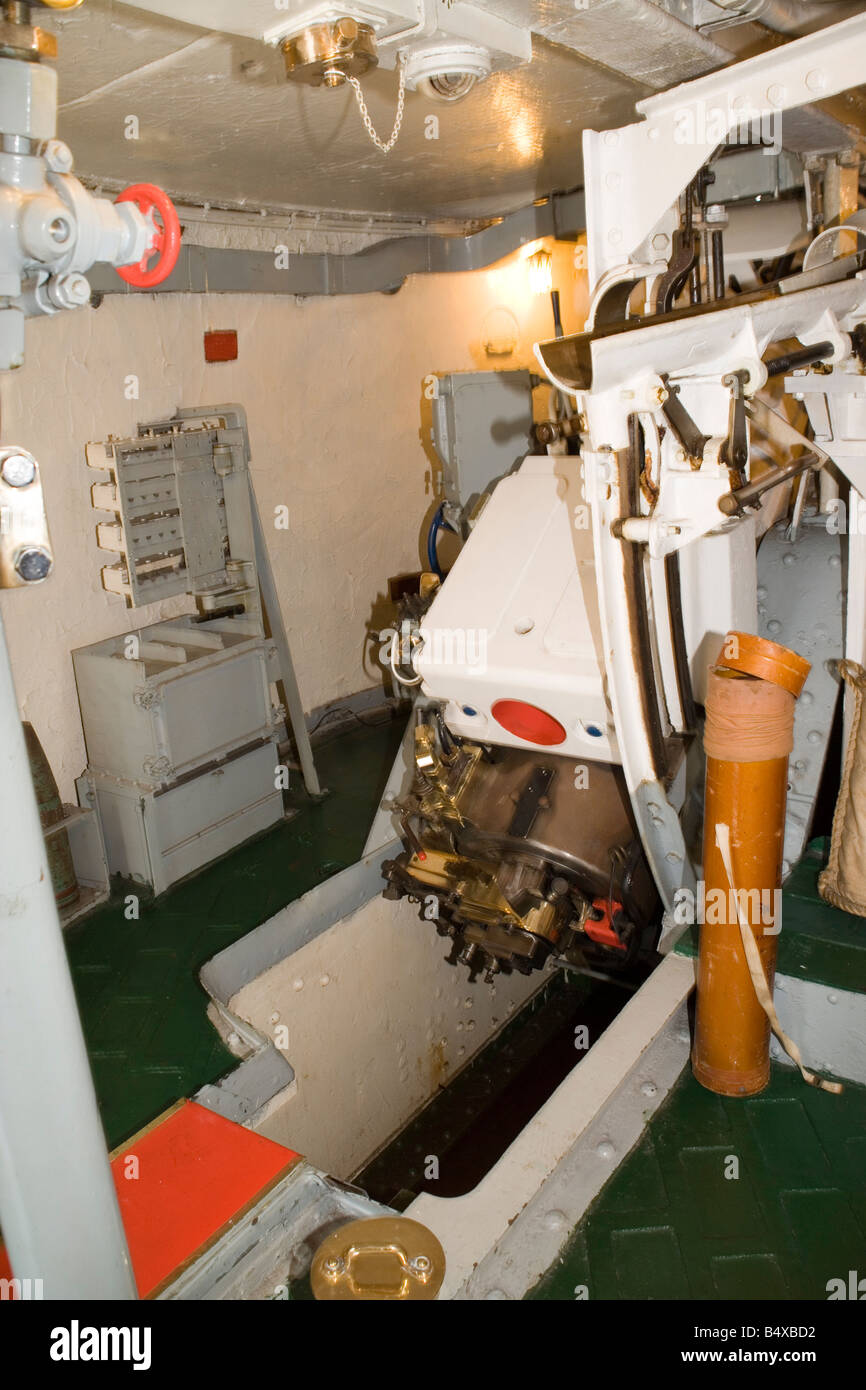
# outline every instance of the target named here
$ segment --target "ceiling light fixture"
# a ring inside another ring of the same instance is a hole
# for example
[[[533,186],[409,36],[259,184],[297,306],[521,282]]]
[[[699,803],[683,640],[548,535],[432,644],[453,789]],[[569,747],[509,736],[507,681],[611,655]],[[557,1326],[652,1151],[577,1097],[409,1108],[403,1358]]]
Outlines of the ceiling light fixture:
[[[530,286],[533,292],[539,295],[552,292],[552,254],[544,250],[538,250],[528,260],[528,269]]]

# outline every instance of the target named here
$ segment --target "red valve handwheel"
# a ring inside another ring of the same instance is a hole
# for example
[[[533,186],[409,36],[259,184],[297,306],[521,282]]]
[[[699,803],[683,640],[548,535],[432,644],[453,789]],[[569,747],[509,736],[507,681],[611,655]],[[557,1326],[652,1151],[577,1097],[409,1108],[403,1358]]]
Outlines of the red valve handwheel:
[[[154,208],[159,215],[162,222],[140,262],[116,268],[119,275],[124,281],[138,288],[151,288],[163,282],[173,271],[179,255],[181,240],[180,224],[174,205],[166,193],[155,185],[144,183],[131,186],[117,196],[115,203],[134,202],[145,216]],[[156,263],[149,269],[148,262],[155,251],[159,253]]]

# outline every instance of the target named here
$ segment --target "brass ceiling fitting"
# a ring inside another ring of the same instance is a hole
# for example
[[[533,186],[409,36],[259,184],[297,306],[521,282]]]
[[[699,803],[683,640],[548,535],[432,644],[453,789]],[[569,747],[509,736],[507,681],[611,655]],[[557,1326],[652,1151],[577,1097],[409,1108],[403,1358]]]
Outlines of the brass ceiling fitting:
[[[57,58],[57,40],[54,34],[30,24],[28,20],[15,17],[17,12],[5,5],[0,13],[0,56],[9,56],[37,61],[43,58]]]
[[[442,1284],[445,1272],[445,1256],[440,1242],[427,1227],[405,1216],[361,1218],[348,1223],[330,1234],[315,1253],[311,1269],[311,1287],[316,1300],[417,1301],[434,1299]]]
[[[378,64],[375,34],[371,26],[347,17],[335,21],[316,24],[283,41],[281,45],[288,78],[308,85],[336,87],[341,85],[350,77],[358,78]]]

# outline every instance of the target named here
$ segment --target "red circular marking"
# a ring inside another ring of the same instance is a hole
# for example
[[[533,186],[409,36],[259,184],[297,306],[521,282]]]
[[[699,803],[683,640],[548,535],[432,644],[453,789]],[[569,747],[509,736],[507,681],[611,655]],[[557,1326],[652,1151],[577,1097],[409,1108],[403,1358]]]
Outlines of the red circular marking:
[[[145,217],[152,208],[159,214],[162,224],[155,232],[141,261],[117,268],[117,273],[127,283],[139,288],[151,288],[163,282],[172,272],[176,264],[180,250],[181,234],[178,216],[171,200],[166,193],[155,185],[143,183],[131,186],[118,195],[115,203],[134,202]],[[158,256],[156,263],[149,267],[148,262],[155,251]]]
[[[510,699],[501,699],[492,704],[491,713],[495,720],[509,732],[527,742],[545,746],[559,745],[567,739],[566,731],[559,721],[543,710],[526,702]]]

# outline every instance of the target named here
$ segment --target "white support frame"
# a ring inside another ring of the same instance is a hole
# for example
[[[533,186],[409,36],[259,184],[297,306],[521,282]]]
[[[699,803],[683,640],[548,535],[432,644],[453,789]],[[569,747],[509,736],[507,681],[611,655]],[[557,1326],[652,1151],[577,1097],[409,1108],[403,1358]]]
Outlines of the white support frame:
[[[622,542],[611,530],[622,515],[615,459],[628,445],[628,417],[638,410],[663,425],[664,378],[678,383],[684,393],[699,391],[703,419],[721,436],[726,427],[729,394],[722,378],[741,369],[750,372],[747,390],[756,391],[768,378],[761,359],[772,342],[796,335],[803,343],[832,342],[835,362],[850,357],[850,330],[866,313],[866,271],[851,279],[644,327],[597,338],[592,343],[592,390],[576,393],[574,383],[547,371],[554,384],[576,396],[588,422],[583,458],[588,496],[592,499],[593,539],[607,679],[621,758],[640,835],[666,909],[671,912],[677,889],[693,887],[694,873],[684,842],[677,806],[658,778],[645,725],[641,690],[649,674],[641,670],[638,656],[629,640],[629,616],[623,584]],[[669,430],[661,448],[660,492],[652,513],[629,520],[625,533],[630,544],[646,545],[652,558],[661,558],[704,536],[742,523],[727,521],[718,508],[719,499],[730,490],[728,470],[718,459],[720,437],[708,443],[700,470],[678,459],[679,445]],[[668,690],[668,704],[675,707],[672,690]],[[742,579],[754,588],[754,575]]]
[[[640,257],[639,252],[714,150],[743,122],[774,121],[781,113],[860,85],[866,64],[866,14],[859,14],[842,22],[636,103],[644,120],[615,130],[583,132],[590,291],[594,289],[601,276],[632,259],[653,260],[669,252],[669,240]]]

